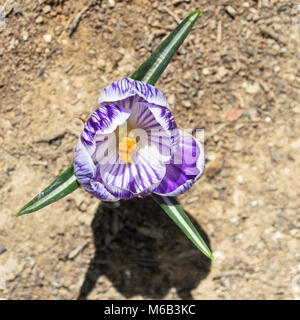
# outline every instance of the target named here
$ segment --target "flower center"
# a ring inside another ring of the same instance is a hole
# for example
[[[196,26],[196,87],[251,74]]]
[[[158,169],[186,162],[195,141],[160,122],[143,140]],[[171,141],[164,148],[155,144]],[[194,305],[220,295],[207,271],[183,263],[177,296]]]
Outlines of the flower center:
[[[121,139],[121,141],[119,145],[119,151],[118,151],[120,158],[128,163],[132,162],[131,161],[131,158],[133,153],[136,148],[136,139],[129,134]]]

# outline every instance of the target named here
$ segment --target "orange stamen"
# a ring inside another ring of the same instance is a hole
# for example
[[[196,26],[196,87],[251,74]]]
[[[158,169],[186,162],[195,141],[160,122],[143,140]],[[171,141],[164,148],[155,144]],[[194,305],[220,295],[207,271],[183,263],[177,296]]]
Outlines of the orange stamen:
[[[131,158],[133,153],[136,148],[136,140],[127,136],[125,137],[123,137],[119,145],[119,152],[120,158],[128,163],[130,163],[131,162]]]

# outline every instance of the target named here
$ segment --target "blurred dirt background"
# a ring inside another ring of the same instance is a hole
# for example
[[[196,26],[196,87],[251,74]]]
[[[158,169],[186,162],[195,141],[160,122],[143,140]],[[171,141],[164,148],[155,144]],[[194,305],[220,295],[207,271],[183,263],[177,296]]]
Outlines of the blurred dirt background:
[[[155,1],[139,0],[67,1],[61,0],[1,1],[0,5],[5,5],[5,25],[0,30],[0,298],[11,299],[291,299],[300,299],[300,219],[299,215],[300,143],[299,111],[300,107],[300,1],[259,0],[226,1],[178,0]],[[65,169],[72,160],[75,145],[83,125],[76,117],[87,117],[96,107],[97,98],[103,88],[115,80],[130,75],[182,18],[198,8],[204,10],[193,30],[156,85],[167,97],[178,125],[183,129],[205,128],[206,172],[190,191],[178,198],[212,248],[215,258],[211,263],[193,246],[151,199],[112,203],[101,203],[80,189],[58,202],[36,213],[17,218],[13,215]]]

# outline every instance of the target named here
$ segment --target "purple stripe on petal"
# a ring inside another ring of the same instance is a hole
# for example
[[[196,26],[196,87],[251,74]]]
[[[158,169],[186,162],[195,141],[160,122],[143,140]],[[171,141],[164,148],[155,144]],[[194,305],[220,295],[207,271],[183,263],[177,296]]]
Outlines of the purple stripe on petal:
[[[198,142],[189,134],[180,130],[180,141],[178,149],[171,159],[170,163],[166,165],[166,174],[159,187],[153,192],[161,195],[170,196],[176,196],[184,192],[190,188],[195,181],[199,179],[202,174],[204,170],[204,165],[205,161],[204,150],[203,146]]]
[[[113,83],[105,89],[100,95],[98,99],[98,103],[101,104],[123,100],[127,98],[132,96],[137,95],[144,99],[144,101],[161,106],[168,108],[169,107],[166,99],[163,93],[151,85],[147,83],[135,80],[128,78],[124,78]]]
[[[74,173],[78,181],[83,184],[88,182],[92,179],[93,179],[96,173],[96,168],[93,162],[89,153],[81,141],[82,140],[79,140],[76,147],[75,151],[74,168]]]
[[[84,189],[99,199],[103,201],[106,201],[113,202],[117,201],[121,198],[115,195],[114,195],[105,188],[100,182],[96,181],[92,181],[91,183],[82,185]]]
[[[114,132],[118,126],[122,125],[129,118],[130,114],[130,110],[121,107],[115,104],[111,104],[109,105],[102,106],[95,110],[91,116],[87,121],[85,125],[84,130],[81,136],[81,141],[89,146],[93,145],[96,134],[108,134]]]
[[[165,174],[165,165],[158,160],[156,150],[146,147],[138,150],[132,157],[132,162],[128,163],[119,159],[118,159],[117,163],[109,163],[100,165],[100,170],[101,178],[106,189],[116,197],[125,198],[129,198],[132,196],[137,196],[141,195],[145,196],[153,192],[161,182]]]
[[[89,152],[84,144],[83,144],[79,138],[75,151],[74,164],[74,174],[79,182],[83,187],[87,191],[96,197],[102,200],[107,201],[116,201],[120,199],[117,198],[110,193],[101,182],[97,174],[97,170],[95,164],[94,164]]]

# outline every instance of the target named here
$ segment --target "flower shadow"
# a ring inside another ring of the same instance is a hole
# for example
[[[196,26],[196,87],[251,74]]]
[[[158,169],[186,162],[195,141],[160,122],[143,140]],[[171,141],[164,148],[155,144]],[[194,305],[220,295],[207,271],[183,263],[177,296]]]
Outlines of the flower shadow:
[[[78,299],[85,299],[94,288],[100,276],[105,275],[116,289],[126,298],[131,298],[137,295],[152,299],[162,299],[171,288],[175,288],[179,299],[192,299],[191,291],[208,275],[211,265],[211,261],[195,248],[182,232],[150,197],[149,197],[144,199],[135,199],[114,203],[102,203],[96,211],[92,224],[95,248],[95,254],[89,265],[84,281],[81,287]],[[189,214],[189,217],[209,247],[209,240],[206,234],[193,218]]]

